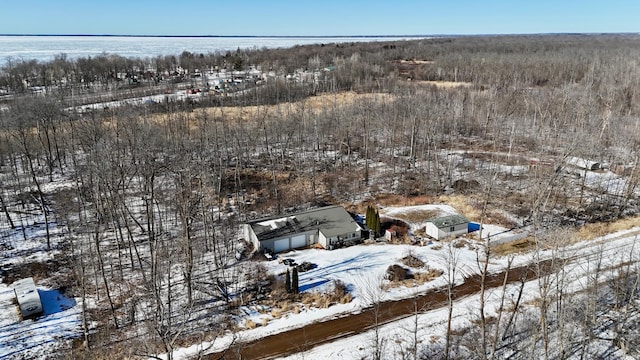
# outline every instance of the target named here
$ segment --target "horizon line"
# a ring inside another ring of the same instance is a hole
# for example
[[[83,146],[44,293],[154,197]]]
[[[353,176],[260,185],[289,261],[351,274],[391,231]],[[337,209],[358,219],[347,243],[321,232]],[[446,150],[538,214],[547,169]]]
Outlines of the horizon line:
[[[24,37],[28,36],[39,37],[53,37],[57,36],[66,37],[167,37],[184,38],[188,37],[213,38],[227,37],[228,38],[350,38],[355,37],[360,38],[383,37],[418,37],[441,36],[448,36],[446,35],[404,34],[396,35],[391,34],[381,35],[301,35],[186,35],[164,34],[157,35],[125,34],[4,34],[0,33],[0,36],[7,36]]]
[[[4,34],[0,33],[0,36],[13,37],[122,37],[165,38],[387,38],[410,37],[418,38],[437,37],[481,36],[511,36],[534,35],[636,35],[640,33],[636,32],[541,32],[536,33],[513,33],[459,34],[396,34],[374,35],[278,35],[188,35],[166,34],[153,35],[131,34],[25,34]]]

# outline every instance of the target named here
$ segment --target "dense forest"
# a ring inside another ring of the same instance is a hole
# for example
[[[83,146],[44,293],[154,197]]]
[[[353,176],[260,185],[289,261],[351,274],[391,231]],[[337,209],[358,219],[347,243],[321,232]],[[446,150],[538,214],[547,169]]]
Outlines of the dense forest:
[[[632,35],[548,35],[451,37],[389,42],[322,44],[281,49],[265,49],[133,59],[108,54],[71,60],[63,54],[48,62],[9,58],[0,70],[0,245],[12,256],[10,241],[17,233],[26,240],[33,225],[23,221],[29,213],[38,219],[46,262],[26,259],[3,270],[3,282],[8,283],[30,273],[82,300],[83,336],[64,350],[69,358],[106,358],[154,355],[207,340],[237,331],[233,312],[241,305],[256,299],[269,279],[251,248],[239,238],[238,226],[247,220],[336,203],[361,214],[370,204],[438,201],[444,195],[461,201],[479,214],[473,221],[496,223],[508,228],[534,226],[532,247],[558,243],[558,238],[587,226],[637,218],[639,212],[640,108],[640,37]],[[574,315],[578,310],[550,295],[545,310],[553,305],[555,315],[531,321],[490,343],[491,321],[467,334],[448,334],[446,349],[425,348],[413,354],[418,358],[486,358],[497,356],[540,358],[571,358],[585,343],[572,343],[568,323],[556,319],[574,316],[576,333],[601,325],[594,317]],[[196,101],[164,101],[78,111],[86,105],[194,87],[204,71],[247,73],[253,69],[260,77],[229,86],[224,94],[208,92]],[[630,271],[618,280],[620,301],[592,304],[594,312],[603,313],[612,307],[637,306],[637,273]],[[570,165],[573,158],[595,162],[612,177],[594,184],[586,170]],[[638,337],[630,329],[621,341],[638,356]],[[550,329],[562,329],[563,348],[554,348]],[[480,331],[484,346],[476,349],[468,342]],[[474,351],[451,352],[451,343]],[[628,318],[618,317],[616,326],[626,327]]]

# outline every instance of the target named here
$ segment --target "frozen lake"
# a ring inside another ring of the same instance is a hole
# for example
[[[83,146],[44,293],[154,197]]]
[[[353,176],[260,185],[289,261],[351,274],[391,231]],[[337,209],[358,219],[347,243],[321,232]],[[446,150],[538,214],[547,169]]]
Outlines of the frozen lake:
[[[158,55],[178,55],[184,51],[195,53],[210,53],[229,50],[259,48],[283,48],[309,44],[405,40],[425,37],[133,37],[105,36],[0,36],[0,65],[5,64],[8,58],[29,60],[34,59],[40,62],[52,60],[56,55],[65,53],[69,59],[99,55],[103,53],[116,54],[127,57],[154,57]]]

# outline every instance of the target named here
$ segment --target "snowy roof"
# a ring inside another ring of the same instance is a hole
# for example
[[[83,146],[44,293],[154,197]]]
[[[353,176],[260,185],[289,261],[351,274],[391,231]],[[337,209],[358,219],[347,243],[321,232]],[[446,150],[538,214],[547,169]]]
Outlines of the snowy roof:
[[[33,278],[29,277],[30,278],[25,278],[17,281],[12,284],[12,288],[13,287],[17,295],[19,301],[21,298],[28,297],[27,294],[32,294],[36,289],[35,283]]]
[[[457,225],[466,224],[470,221],[467,218],[461,215],[456,214],[452,215],[443,216],[428,220],[428,222],[432,223],[438,228],[444,228]]]
[[[39,294],[34,281],[33,278],[29,277],[15,282],[12,284],[23,316],[30,315],[35,313],[42,312],[42,306]]]
[[[328,206],[285,216],[274,217],[255,220],[248,223],[252,228],[259,240],[265,240],[314,231],[321,231],[326,237],[331,237],[357,231],[361,229],[360,227],[346,210],[341,206]]]

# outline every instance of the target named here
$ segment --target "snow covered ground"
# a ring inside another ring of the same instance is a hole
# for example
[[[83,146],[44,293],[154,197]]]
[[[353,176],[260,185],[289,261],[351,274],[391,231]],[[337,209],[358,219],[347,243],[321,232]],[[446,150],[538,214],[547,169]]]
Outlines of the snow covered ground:
[[[42,278],[41,275],[51,270],[51,275],[67,271],[56,259],[61,253],[66,230],[50,219],[49,232],[51,249],[47,248],[45,220],[36,197],[29,192],[29,188],[24,188],[25,199],[21,206],[11,207],[10,216],[14,224],[13,229],[3,215],[0,224],[0,315],[0,359],[23,359],[42,358],[56,352],[59,347],[67,344],[72,340],[82,337],[81,307],[78,299],[66,297],[58,287],[55,278]],[[43,307],[44,313],[35,319],[22,320],[13,289],[7,278],[10,272],[14,278],[18,273],[22,277],[34,277]],[[55,181],[42,186],[43,191],[51,191],[70,186],[69,182]],[[2,179],[7,184],[11,183],[6,179]]]
[[[368,290],[382,283],[386,270],[391,264],[402,264],[401,259],[409,254],[419,258],[430,268],[443,270],[443,275],[430,282],[409,287],[402,286],[388,289],[381,294],[378,300],[383,301],[409,298],[447,284],[446,275],[447,267],[453,256],[456,262],[455,283],[460,284],[468,277],[481,271],[478,260],[482,258],[482,245],[469,239],[459,239],[454,242],[434,242],[427,246],[379,244],[361,245],[329,251],[314,249],[295,251],[280,255],[295,260],[298,264],[307,261],[317,264],[317,268],[300,274],[300,287],[302,291],[323,291],[330,290],[334,280],[340,280],[346,284],[354,298],[351,303],[335,305],[325,309],[306,310],[297,314],[291,313],[279,318],[273,318],[262,309],[247,307],[244,312],[254,323],[266,325],[235,334],[234,341],[249,341],[316,322],[356,312],[371,305]],[[550,248],[508,257],[495,257],[490,260],[488,268],[489,273],[497,273],[505,270],[510,260],[512,268],[551,258],[553,256],[572,260],[565,270],[574,276],[567,286],[568,291],[580,292],[589,275],[589,264],[599,258],[602,267],[612,267],[628,259],[627,255],[632,251],[636,237],[640,234],[640,227],[558,249]],[[311,358],[356,359],[366,356],[371,347],[363,345],[371,342],[372,331],[339,340],[290,357],[296,359]],[[446,309],[439,309],[419,315],[420,339],[434,338],[436,343],[442,341],[446,319]],[[400,319],[384,326],[383,332],[393,346],[389,346],[386,358],[394,358],[399,347],[406,348],[409,337],[407,331],[414,319]],[[479,295],[473,295],[456,301],[455,326],[459,327],[468,326],[472,309],[477,309]],[[175,358],[188,358],[204,348],[213,351],[223,350],[232,340],[231,336],[217,339],[215,343],[205,343],[174,351]],[[445,213],[455,213],[454,209],[446,205],[423,205],[408,207],[392,207],[383,209],[386,216],[401,215],[410,212],[427,210]],[[486,295],[487,311],[491,315],[500,305],[501,289],[493,289]],[[526,301],[534,301],[540,293],[536,290],[537,280],[526,283]],[[280,274],[286,270],[286,265],[274,261],[266,263],[269,273]],[[486,230],[497,233],[504,229],[497,226],[486,226]],[[412,228],[423,223],[413,223]]]
[[[617,273],[614,269],[621,263],[630,259],[638,259],[638,249],[634,246],[640,234],[640,226],[632,229],[608,235],[592,241],[581,242],[562,250],[563,256],[571,255],[572,261],[564,268],[564,273],[569,274],[564,281],[564,291],[569,294],[578,293],[584,290],[593,275],[593,270],[596,265],[607,271],[602,271],[614,277]],[[381,331],[386,340],[386,344],[383,358],[387,359],[402,358],[401,354],[406,353],[412,346],[413,332],[416,331],[420,343],[424,344],[431,343],[431,348],[444,347],[443,334],[446,334],[447,307],[408,317],[383,325]],[[287,360],[302,359],[357,359],[366,358],[371,355],[371,346],[375,331],[371,330],[363,333],[334,341],[330,343],[318,346],[308,351],[282,358]],[[480,305],[480,294],[475,294],[456,301],[453,317],[453,328],[464,329],[472,325],[471,320],[478,316]],[[485,297],[486,317],[497,316],[503,297],[503,288],[495,288],[489,290]],[[539,279],[529,281],[524,285],[522,303],[532,304],[541,296]],[[505,288],[508,307],[514,304],[514,294],[518,292],[518,284],[511,284]],[[530,261],[532,254],[516,256],[515,261]],[[624,352],[617,350],[611,354],[613,358],[625,358]],[[545,251],[540,258],[547,258],[551,255],[549,251]],[[604,274],[602,282],[608,277]]]
[[[18,359],[39,358],[53,354],[60,344],[81,337],[82,333],[81,326],[81,310],[75,299],[65,297],[59,290],[48,289],[38,286],[38,290],[45,314],[35,319],[21,320],[18,307],[15,303],[14,290],[0,283],[0,307],[3,315],[0,319],[0,359]]]
[[[395,245],[383,244],[363,245],[329,251],[314,249],[295,251],[282,255],[299,263],[309,261],[317,264],[317,268],[300,274],[300,287],[302,291],[323,291],[331,288],[334,279],[343,281],[352,292],[354,299],[351,303],[338,305],[325,309],[315,309],[295,314],[291,313],[277,319],[268,319],[267,325],[243,331],[235,336],[243,341],[247,341],[326,319],[358,311],[368,305],[366,290],[371,284],[379,284],[389,264],[400,263],[400,259],[410,253],[424,261],[428,267],[446,270],[449,248],[442,243],[434,243],[428,246]],[[7,286],[0,286],[0,306],[7,315],[0,319],[0,358],[12,358],[38,356],[56,348],[58,342],[81,337],[81,313],[74,299],[68,299],[55,290],[39,288],[46,314],[35,320],[20,321],[12,292]],[[634,228],[594,240],[575,244],[562,250],[562,256],[575,259],[566,271],[573,274],[573,279],[568,286],[572,291],[580,291],[588,273],[589,263],[597,257],[603,260],[602,266],[612,266],[625,260],[631,252],[640,228]],[[368,356],[373,335],[370,331],[313,348],[306,352],[287,357],[286,359],[320,358],[343,359],[355,359]],[[410,347],[411,331],[415,318],[409,317],[382,326],[382,332],[388,340],[387,358],[397,358],[399,349]],[[421,341],[441,342],[446,324],[446,309],[438,309],[418,315],[418,334]],[[459,265],[456,280],[457,284],[464,281],[464,277],[480,271],[476,264],[479,248],[469,245],[455,249]],[[384,293],[383,300],[390,300],[406,298],[446,284],[444,276],[430,282],[413,287],[392,288]],[[478,307],[479,295],[473,295],[459,300],[456,304],[454,316],[454,327],[465,327]],[[187,358],[205,347],[210,351],[221,350],[232,341],[231,337],[219,338],[213,345],[205,343],[174,351],[175,358]],[[489,314],[496,311],[500,304],[502,289],[492,289],[487,295],[486,303]],[[524,301],[533,301],[539,294],[535,280],[526,284]],[[505,269],[508,258],[492,259],[489,265],[490,272],[497,272]],[[285,272],[286,266],[276,261],[266,262],[268,271],[275,274]],[[532,262],[535,254],[529,253],[513,257],[513,266]],[[265,312],[253,311],[249,307],[245,310],[257,323],[261,323]],[[541,259],[551,256],[552,249],[540,252]],[[506,290],[511,292],[516,285],[510,285]]]
[[[175,350],[174,358],[188,358],[203,351],[210,352],[224,349],[233,341],[249,341],[323,320],[358,312],[371,305],[371,289],[383,284],[387,268],[394,264],[402,264],[402,258],[411,255],[423,261],[428,268],[441,270],[445,274],[454,256],[456,264],[454,283],[459,284],[472,275],[480,273],[483,254],[483,244],[475,241],[476,235],[470,234],[455,241],[433,242],[426,246],[400,245],[381,243],[355,246],[331,251],[312,249],[282,253],[281,258],[291,258],[299,264],[306,261],[316,264],[315,268],[300,274],[300,288],[302,292],[329,291],[336,280],[343,282],[354,299],[349,303],[334,305],[328,308],[313,308],[276,317],[269,312],[250,305],[241,308],[243,315],[237,321],[249,319],[260,326],[216,339],[214,343],[203,343]],[[38,319],[20,321],[12,290],[6,285],[0,283],[0,307],[5,315],[0,322],[0,359],[40,357],[54,350],[62,343],[82,337],[81,307],[79,299],[69,299],[55,289],[39,285],[46,313]],[[487,270],[492,273],[504,272],[510,260],[512,268],[555,256],[573,261],[567,269],[574,275],[566,289],[579,292],[588,277],[591,264],[597,256],[603,266],[614,266],[627,260],[640,229],[636,228],[560,249],[541,248],[539,252],[490,259]],[[0,265],[13,261],[45,261],[59,250],[44,251],[42,220],[36,207],[25,212],[25,234],[18,230],[2,229],[3,243],[11,248]],[[340,339],[299,354],[290,358],[360,358],[367,355],[372,332],[365,332],[352,338]],[[407,207],[385,207],[380,210],[382,215],[407,219],[412,231],[424,226],[426,220],[435,215],[457,213],[453,207],[443,204],[427,204]],[[444,275],[429,282],[390,287],[379,293],[378,301],[406,299],[448,284]],[[438,309],[419,315],[420,339],[432,339],[434,346],[441,346],[446,318],[446,309]],[[384,325],[383,332],[390,339],[385,358],[396,358],[398,349],[410,347],[407,331],[413,319],[406,318]],[[479,300],[478,294],[457,300],[454,325],[462,328],[469,325],[470,318]],[[492,289],[486,297],[487,313],[499,308],[502,289]],[[278,261],[262,262],[269,273],[279,275],[286,271],[286,266]],[[526,301],[533,302],[538,295],[536,280],[526,284]],[[498,234],[508,229],[489,224],[484,226],[485,233]],[[65,187],[70,183],[54,182],[49,186]],[[505,233],[495,238],[506,239],[514,234]],[[53,223],[51,229],[54,234],[60,231]],[[46,192],[56,190],[44,187]]]
[[[116,108],[127,105],[143,105],[149,103],[160,103],[170,101],[183,101],[187,99],[191,99],[196,100],[202,98],[202,93],[188,94],[186,90],[181,90],[174,93],[153,95],[133,98],[129,98],[124,100],[118,100],[93,103],[66,109],[68,111],[76,111],[80,113],[93,110],[101,110],[111,108]]]

